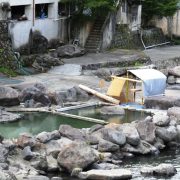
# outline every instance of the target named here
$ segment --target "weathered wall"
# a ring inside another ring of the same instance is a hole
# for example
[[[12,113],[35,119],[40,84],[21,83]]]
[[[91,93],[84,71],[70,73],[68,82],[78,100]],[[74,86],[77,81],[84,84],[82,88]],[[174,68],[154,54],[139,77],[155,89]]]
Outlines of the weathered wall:
[[[167,17],[160,18],[156,17],[152,20],[152,24],[162,29],[164,34],[167,35],[168,35],[169,31],[172,30],[172,34],[175,36],[180,37],[180,10],[177,10],[177,11],[173,17],[171,18],[165,18]]]

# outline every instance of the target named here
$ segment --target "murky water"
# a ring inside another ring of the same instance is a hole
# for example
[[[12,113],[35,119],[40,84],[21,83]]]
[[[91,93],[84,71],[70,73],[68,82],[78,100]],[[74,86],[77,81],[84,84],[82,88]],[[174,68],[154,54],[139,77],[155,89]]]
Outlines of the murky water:
[[[59,129],[60,124],[68,124],[76,128],[88,128],[96,124],[97,123],[93,123],[76,119],[61,116],[48,113],[24,113],[24,117],[23,119],[16,122],[6,123],[0,125],[0,132],[4,137],[9,138],[15,138],[19,136],[19,134],[26,132],[31,134],[34,135],[39,133],[43,131],[47,131],[48,132]],[[92,108],[88,108],[71,111],[65,112],[68,113],[74,114],[82,116],[91,117],[108,121],[109,122],[122,123],[129,122],[140,119],[144,118],[145,114],[140,112],[135,112],[127,111],[125,115],[123,116],[117,116],[119,115],[113,116],[104,116],[100,115],[100,109],[98,108],[94,108],[90,107]]]

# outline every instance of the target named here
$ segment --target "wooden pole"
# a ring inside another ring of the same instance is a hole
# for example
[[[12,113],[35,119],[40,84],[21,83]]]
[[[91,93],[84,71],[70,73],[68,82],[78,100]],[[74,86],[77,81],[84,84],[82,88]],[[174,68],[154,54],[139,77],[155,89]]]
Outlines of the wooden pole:
[[[119,105],[120,101],[116,99],[103,94],[92,89],[88,87],[83,85],[79,85],[79,89],[80,88],[83,90],[96,96],[107,101],[117,105]]]

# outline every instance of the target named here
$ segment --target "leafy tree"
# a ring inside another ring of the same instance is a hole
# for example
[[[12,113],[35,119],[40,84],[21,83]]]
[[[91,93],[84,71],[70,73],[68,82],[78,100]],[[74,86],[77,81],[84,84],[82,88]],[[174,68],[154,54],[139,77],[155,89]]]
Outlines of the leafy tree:
[[[143,1],[142,2],[142,15],[144,22],[148,23],[148,21],[152,19],[153,16],[168,17],[169,17],[173,16],[177,9],[177,2],[178,4],[179,0],[145,0]]]

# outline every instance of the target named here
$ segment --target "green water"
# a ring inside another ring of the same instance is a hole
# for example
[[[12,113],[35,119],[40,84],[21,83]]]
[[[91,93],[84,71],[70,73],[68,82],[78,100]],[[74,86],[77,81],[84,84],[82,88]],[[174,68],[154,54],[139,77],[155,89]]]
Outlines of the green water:
[[[43,131],[47,131],[48,132],[58,129],[61,124],[68,124],[76,128],[86,128],[90,127],[95,124],[85,121],[83,121],[75,119],[69,118],[51,114],[49,113],[25,113],[23,119],[15,122],[9,123],[0,124],[0,132],[4,137],[9,138],[15,138],[19,136],[19,134],[27,132],[33,135],[37,134]]]
[[[0,133],[6,138],[15,138],[19,136],[21,134],[26,132],[35,135],[43,131],[47,131],[48,132],[59,129],[60,124],[67,124],[72,126],[76,128],[88,128],[96,124],[97,123],[93,123],[81,120],[61,116],[48,113],[24,113],[24,118],[21,120],[15,122],[0,124]],[[68,113],[73,114],[81,116],[90,117],[107,121],[107,122],[116,123],[120,124],[134,121],[143,119],[148,115],[146,114],[141,112],[131,111],[126,111],[125,115],[123,116],[116,115],[110,116],[104,116],[100,114],[100,108],[98,107],[99,108],[89,107],[91,108],[86,108],[77,110],[69,111],[65,112]]]

